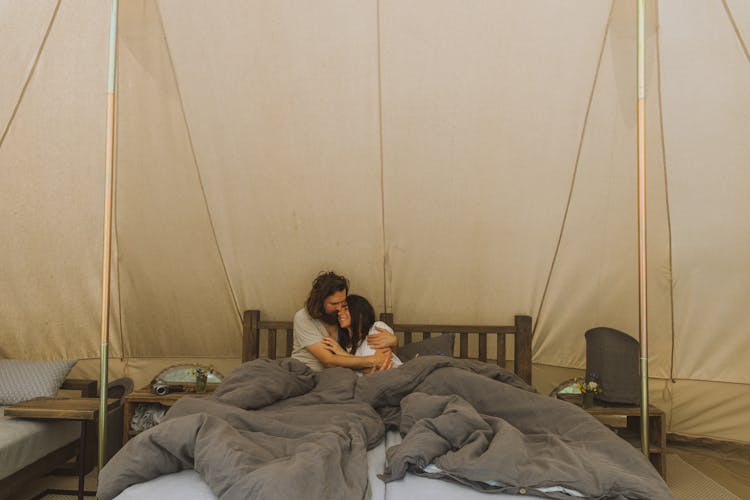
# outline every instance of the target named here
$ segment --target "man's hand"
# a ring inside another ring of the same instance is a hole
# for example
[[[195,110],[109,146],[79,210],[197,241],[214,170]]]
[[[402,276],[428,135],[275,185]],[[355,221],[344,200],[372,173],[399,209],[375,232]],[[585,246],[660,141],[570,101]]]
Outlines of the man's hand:
[[[393,364],[392,360],[391,351],[388,347],[384,349],[378,349],[373,356],[375,359],[375,363],[372,367],[367,373],[370,374],[374,373],[378,371],[383,371],[392,368]]]
[[[393,348],[397,347],[398,343],[398,339],[396,335],[385,329],[375,326],[374,327],[378,333],[371,334],[366,337],[368,346],[374,349]]]

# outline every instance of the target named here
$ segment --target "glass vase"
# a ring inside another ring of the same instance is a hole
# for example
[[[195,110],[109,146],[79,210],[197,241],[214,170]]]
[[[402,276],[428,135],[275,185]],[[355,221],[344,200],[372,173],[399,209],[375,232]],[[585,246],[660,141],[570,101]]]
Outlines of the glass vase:
[[[195,392],[197,393],[201,393],[206,392],[207,384],[207,376],[208,375],[205,374],[201,375],[196,375],[195,384]]]
[[[585,408],[590,408],[594,406],[594,393],[592,392],[582,393],[582,407]]]

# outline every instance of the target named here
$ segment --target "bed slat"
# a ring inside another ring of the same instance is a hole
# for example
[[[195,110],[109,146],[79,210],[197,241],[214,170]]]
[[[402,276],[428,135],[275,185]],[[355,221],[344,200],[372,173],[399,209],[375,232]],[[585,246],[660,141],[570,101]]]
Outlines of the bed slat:
[[[459,357],[463,359],[468,358],[468,332],[458,332],[459,338]]]
[[[269,359],[276,359],[276,350],[277,330],[274,328],[268,328],[268,355]]]
[[[497,333],[497,362],[498,366],[505,368],[506,364],[506,357],[505,338],[505,334]]]
[[[479,351],[478,356],[480,361],[487,362],[487,348],[488,334],[478,334]]]
[[[515,318],[515,340],[514,345],[515,363],[514,370],[516,374],[531,385],[532,369],[532,321],[530,316],[518,315]]]
[[[260,311],[256,310],[246,310],[243,314],[242,358],[241,358],[242,362],[257,359],[259,356],[259,335]]]

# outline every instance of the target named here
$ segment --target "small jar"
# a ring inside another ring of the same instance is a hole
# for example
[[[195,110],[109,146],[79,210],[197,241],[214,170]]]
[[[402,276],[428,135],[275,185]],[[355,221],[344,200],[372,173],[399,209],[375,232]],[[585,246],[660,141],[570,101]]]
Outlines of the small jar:
[[[201,393],[206,392],[207,384],[207,374],[203,373],[205,374],[200,374],[196,375],[195,384],[195,393]]]
[[[582,407],[585,408],[590,408],[594,406],[594,393],[592,392],[585,392],[587,393],[582,393]]]

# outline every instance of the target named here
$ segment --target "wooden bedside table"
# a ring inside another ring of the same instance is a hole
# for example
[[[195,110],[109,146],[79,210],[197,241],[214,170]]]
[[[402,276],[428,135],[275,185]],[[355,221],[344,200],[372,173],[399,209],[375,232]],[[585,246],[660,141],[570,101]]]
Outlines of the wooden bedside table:
[[[196,393],[191,390],[186,392],[171,392],[165,395],[159,395],[152,393],[150,385],[134,391],[124,397],[123,441],[123,445],[134,435],[138,433],[131,434],[130,425],[136,407],[141,404],[158,404],[165,407],[170,407],[177,401],[183,397],[205,397],[211,395],[218,384],[208,384],[206,392],[200,393]],[[189,385],[185,384],[191,389]]]
[[[5,408],[5,415],[12,417],[47,420],[72,420],[81,422],[81,427],[78,452],[78,491],[62,490],[47,490],[47,493],[67,494],[76,493],[79,500],[85,495],[92,496],[96,493],[84,490],[84,480],[86,472],[86,429],[87,423],[96,421],[99,413],[99,398],[36,398]],[[117,409],[119,403],[119,399],[108,399],[107,406],[107,413]]]
[[[595,406],[583,409],[599,420],[605,421],[610,417],[625,417],[625,427],[613,426],[608,426],[617,434],[640,450],[641,445],[640,436],[640,423],[641,419],[640,406]],[[665,414],[661,409],[649,405],[649,459],[661,476],[666,479],[666,463],[665,459],[666,445],[666,435]]]

